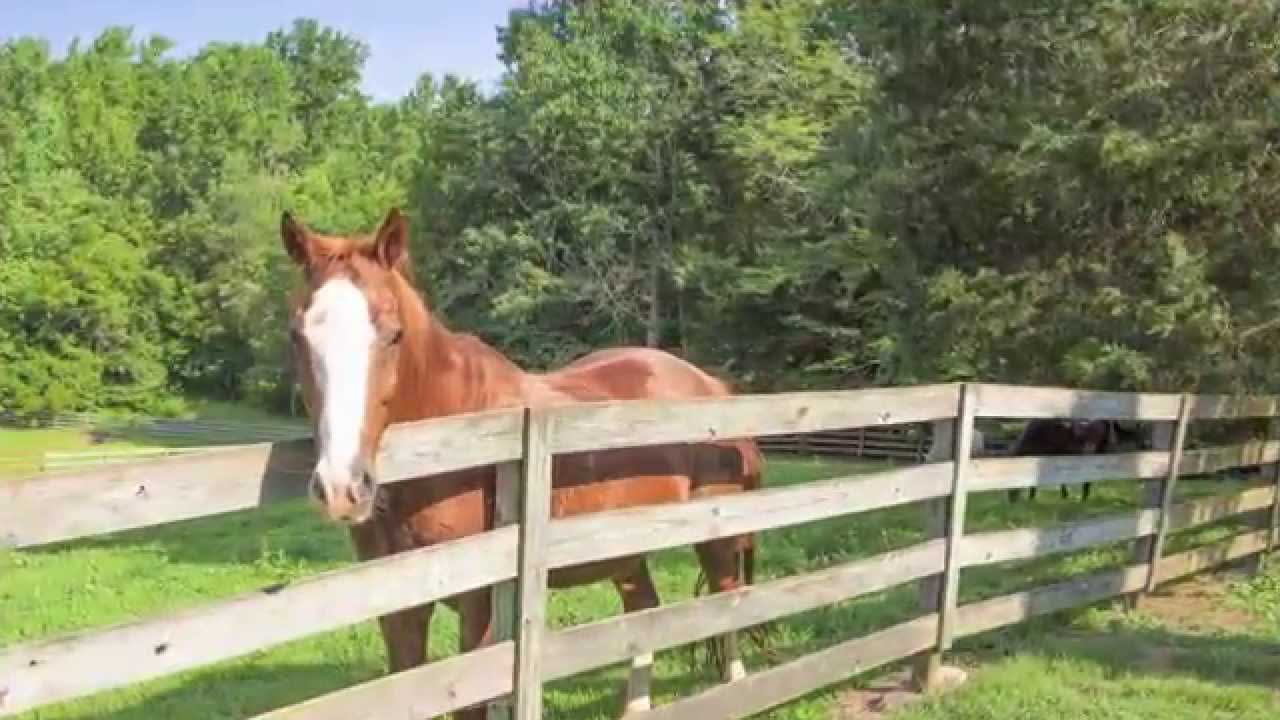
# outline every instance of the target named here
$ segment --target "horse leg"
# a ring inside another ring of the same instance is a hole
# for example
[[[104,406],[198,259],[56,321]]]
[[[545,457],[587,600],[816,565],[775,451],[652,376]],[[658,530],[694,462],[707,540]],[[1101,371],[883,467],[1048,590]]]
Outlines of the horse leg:
[[[696,550],[711,592],[731,591],[743,586],[745,579],[741,562],[744,558],[744,547],[751,539],[734,537],[714,540],[697,545]],[[723,681],[730,682],[744,678],[747,673],[740,654],[736,633],[731,631],[711,641],[719,644],[723,661],[720,669]]]
[[[424,604],[399,611],[377,618],[387,653],[389,671],[394,673],[423,664],[427,658],[428,632],[434,608],[433,604]],[[379,521],[375,520],[352,527],[350,531],[357,559],[365,561],[411,548],[395,542],[392,530]]]
[[[459,637],[459,651],[465,654],[490,642],[492,637],[491,596],[490,589],[484,589],[470,592],[456,598],[453,604],[459,615],[460,630]],[[485,720],[487,713],[487,702],[478,705],[455,711],[453,717],[457,720]]]
[[[1082,491],[1081,501],[1086,502],[1089,497],[1091,489],[1091,483],[1083,483],[1082,487]]]
[[[623,603],[624,612],[628,613],[658,607],[660,603],[660,598],[654,585],[645,560],[642,556],[637,567],[632,573],[615,578],[614,583]],[[652,707],[651,692],[653,653],[645,653],[632,658],[626,690],[624,717],[647,711]]]

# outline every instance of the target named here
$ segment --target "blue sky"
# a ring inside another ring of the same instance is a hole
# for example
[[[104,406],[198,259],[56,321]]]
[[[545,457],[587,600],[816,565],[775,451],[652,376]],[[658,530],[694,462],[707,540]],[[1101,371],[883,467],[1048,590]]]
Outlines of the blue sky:
[[[312,17],[364,40],[372,50],[365,71],[364,90],[379,100],[393,99],[408,91],[423,71],[439,75],[449,72],[475,79],[487,85],[497,79],[502,69],[497,57],[496,26],[505,25],[510,8],[528,6],[525,0],[241,0],[196,2],[185,0],[0,0],[0,39],[23,35],[44,36],[59,55],[76,36],[87,42],[109,25],[133,26],[136,38],[159,33],[177,42],[174,53],[190,53],[209,41],[262,40],[269,31],[289,25],[295,17]]]

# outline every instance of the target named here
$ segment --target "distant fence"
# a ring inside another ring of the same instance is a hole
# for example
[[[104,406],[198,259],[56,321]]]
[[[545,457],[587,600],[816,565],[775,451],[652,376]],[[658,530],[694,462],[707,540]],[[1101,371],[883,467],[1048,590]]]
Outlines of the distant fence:
[[[1202,420],[1280,416],[1278,399],[1100,392],[971,384],[663,402],[636,402],[494,412],[395,426],[383,442],[379,462],[385,483],[482,465],[498,465],[500,508],[517,508],[497,530],[320,574],[300,581],[110,628],[18,645],[0,650],[0,714],[7,714],[248,654],[269,647],[479,588],[492,587],[503,624],[494,642],[484,648],[332,693],[260,716],[266,718],[428,717],[510,696],[518,720],[540,718],[544,682],[909,583],[920,591],[918,617],[655,708],[646,717],[663,720],[737,718],[760,712],[884,664],[915,657],[920,681],[928,686],[955,639],[1107,598],[1142,595],[1157,585],[1216,565],[1273,550],[1280,535],[1280,445],[1274,432],[1267,441],[1190,450],[1183,447],[1189,425]],[[668,505],[549,519],[552,456],[563,452],[931,422],[933,446],[928,462],[869,474]],[[909,504],[918,504],[928,520],[929,536],[916,545],[825,569],[555,631],[544,623],[548,570]],[[243,509],[303,495],[313,453],[307,441],[298,440],[0,483],[0,543],[20,548]],[[975,418],[1103,417],[1155,423],[1155,451],[1081,457],[971,457]],[[965,505],[974,493],[1097,482],[1136,477],[1145,487],[1143,506],[1132,512],[1053,527],[967,533]],[[979,602],[958,603],[963,569],[1066,552],[1132,540],[1132,559],[1124,566]],[[1267,484],[1214,497],[1174,502],[1178,477],[1255,464],[1273,468]],[[1176,555],[1164,552],[1171,535],[1239,515],[1254,529]]]
[[[902,460],[923,463],[929,455],[932,445],[932,435],[927,425],[908,426],[855,428],[816,433],[780,435],[760,438],[759,442],[763,450],[773,453]],[[1000,454],[1006,452],[1011,444],[1008,438],[988,434],[982,442],[975,443],[975,454],[979,449],[985,454]]]

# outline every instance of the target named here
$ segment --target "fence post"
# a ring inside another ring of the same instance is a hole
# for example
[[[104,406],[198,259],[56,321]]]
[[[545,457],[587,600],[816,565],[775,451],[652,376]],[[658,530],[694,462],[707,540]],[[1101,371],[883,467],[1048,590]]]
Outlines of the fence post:
[[[1191,396],[1184,393],[1181,397],[1177,421],[1173,426],[1172,439],[1169,443],[1169,456],[1168,467],[1165,479],[1154,484],[1151,493],[1147,494],[1148,499],[1154,497],[1154,490],[1158,490],[1160,513],[1158,517],[1156,533],[1152,536],[1140,538],[1135,548],[1135,561],[1139,552],[1145,553],[1145,561],[1149,563],[1148,575],[1143,591],[1134,597],[1133,606],[1136,608],[1142,597],[1154,591],[1157,583],[1159,565],[1164,553],[1164,547],[1168,532],[1169,517],[1175,495],[1192,403]]]
[[[1178,417],[1175,421],[1162,421],[1154,425],[1152,440],[1152,451],[1164,450],[1169,453],[1168,470],[1163,480],[1148,480],[1140,483],[1139,496],[1139,508],[1161,508],[1157,534],[1138,538],[1134,544],[1131,557],[1132,564],[1149,564],[1148,578],[1143,590],[1125,597],[1124,602],[1130,610],[1137,610],[1146,594],[1153,590],[1163,549],[1163,534],[1166,530],[1167,517],[1166,496],[1172,501],[1190,412],[1190,396],[1182,394]]]
[[[549,447],[552,415],[547,410],[525,410],[522,476],[517,587],[516,655],[513,688],[516,720],[542,720],[542,648],[546,630],[546,601],[548,572],[546,546],[550,517],[552,478],[552,457]]]
[[[520,497],[522,466],[520,460],[500,464],[496,467],[494,521],[495,528],[519,522],[521,502]],[[495,585],[491,590],[492,644],[515,639],[517,605],[517,582],[512,580]],[[487,706],[486,720],[510,720],[513,709],[510,695],[493,701]]]
[[[925,533],[929,539],[946,538],[945,563],[942,573],[926,578],[920,582],[920,606],[926,612],[937,612],[939,617],[936,647],[918,657],[914,670],[914,682],[922,691],[931,692],[940,687],[943,654],[951,647],[959,581],[958,551],[963,536],[967,494],[966,480],[971,452],[974,421],[974,385],[961,385],[956,418],[932,422],[932,445],[929,456],[930,462],[954,461],[951,494],[925,503]]]
[[[1274,495],[1269,526],[1270,531],[1267,540],[1266,552],[1262,557],[1259,569],[1261,571],[1268,557],[1275,552],[1280,542],[1280,459],[1271,465],[1273,478]],[[1280,417],[1273,416],[1268,421],[1268,441],[1274,441],[1280,440]]]

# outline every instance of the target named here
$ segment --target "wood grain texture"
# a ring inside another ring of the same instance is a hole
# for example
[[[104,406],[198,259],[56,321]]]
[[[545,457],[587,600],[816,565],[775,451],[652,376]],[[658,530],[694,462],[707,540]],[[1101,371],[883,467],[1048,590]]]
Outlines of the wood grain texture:
[[[789,526],[936,498],[949,493],[952,476],[952,463],[937,463],[900,468],[885,472],[807,483],[802,485],[696,499],[685,503],[623,509],[557,519],[551,523],[548,553],[551,568],[557,568],[696,543],[711,539]]]
[[[935,642],[937,631],[937,615],[928,615],[857,639],[846,641],[779,666],[750,675],[742,680],[720,685],[696,695],[652,710],[644,714],[646,720],[726,720],[746,717],[772,708],[816,690],[925,650]]]
[[[1165,480],[1173,468],[1180,463],[1181,448],[1176,446],[1178,430],[1185,426],[1186,411],[1188,407],[1185,394],[1179,401],[1179,417],[1173,421],[1155,423],[1152,429],[1151,444],[1153,450],[1166,452],[1168,459],[1167,471],[1160,479],[1143,481],[1139,483],[1137,504],[1142,508],[1160,508],[1164,494]],[[1148,579],[1143,588],[1148,587],[1154,582],[1154,536],[1144,536],[1136,540],[1130,549],[1130,565],[1146,565],[1148,569]],[[1130,609],[1137,610],[1143,597],[1143,591],[1126,597],[1126,604]]]
[[[1045,488],[1122,479],[1152,479],[1166,476],[1169,465],[1168,451],[1069,456],[1040,456],[980,458],[973,460],[969,481],[970,492],[982,492],[1030,487]]]
[[[1021,418],[1063,418],[1141,420],[1149,421],[1175,420],[1181,399],[1176,394],[1104,392],[1063,388],[1033,387],[994,384],[978,384],[975,414],[980,417]]]
[[[1169,532],[1176,532],[1212,523],[1229,517],[1270,507],[1274,496],[1274,489],[1269,486],[1260,486],[1247,489],[1238,493],[1193,499],[1172,505],[1169,515]]]
[[[315,461],[311,440],[292,441],[218,449],[189,455],[113,465],[93,470],[40,476],[0,483],[0,547],[26,547],[247,509],[306,495],[306,485]],[[522,417],[518,411],[501,411],[397,425],[388,430],[378,462],[380,482],[392,482],[459,469],[519,459]]]
[[[234,448],[191,455],[112,465],[92,470],[39,476],[0,483],[0,546],[19,548],[251,508],[272,502],[304,496],[315,457],[310,440],[303,440]]]
[[[1160,514],[1157,508],[1149,508],[1140,511],[1053,527],[1031,527],[970,535],[964,538],[960,561],[963,566],[985,565],[1075,551],[1095,546],[1152,535],[1156,531]]]
[[[582,625],[550,635],[546,647],[545,664],[546,680],[553,680],[651,652],[696,641],[869,594],[942,571],[945,543],[940,539],[803,575],[784,578]]]
[[[1238,419],[1264,417],[1280,415],[1280,398],[1272,396],[1191,395],[1190,417],[1194,420],[1217,419]]]
[[[552,467],[550,414],[540,411],[529,411],[526,416],[523,449],[523,470],[519,532],[519,559],[516,594],[517,598],[516,646],[513,717],[517,720],[542,720],[543,645],[546,634],[547,587],[549,568],[547,545],[551,515]]]
[[[1163,554],[1164,546],[1169,529],[1169,519],[1172,509],[1192,408],[1192,398],[1183,394],[1178,417],[1175,426],[1174,435],[1169,453],[1170,457],[1168,471],[1159,488],[1160,497],[1155,535],[1150,539],[1150,556],[1146,559],[1150,569],[1145,591],[1149,593],[1155,590],[1156,578],[1154,568],[1158,567],[1159,560]]]
[[[1136,592],[1144,587],[1148,573],[1147,565],[1137,565],[1091,574],[1055,584],[1036,588],[965,605],[959,608],[956,633],[960,638],[1024,621],[1036,616],[1085,605],[1104,599]]]
[[[967,501],[969,492],[967,479],[971,464],[970,460],[977,398],[976,386],[964,385],[960,396],[954,448],[953,475],[947,515],[947,542],[946,559],[943,574],[939,612],[938,637],[936,647],[940,653],[950,649],[953,640],[956,609],[958,603],[960,576],[963,566],[961,559],[964,544]]]
[[[1162,558],[1155,574],[1157,585],[1179,578],[1260,552],[1266,548],[1271,531],[1267,529],[1238,534],[1228,539]]]
[[[495,490],[494,523],[495,528],[505,527],[519,522],[521,503],[522,462],[509,462],[500,464],[496,467]],[[517,587],[514,579],[492,586],[491,614],[492,630],[490,644],[500,644],[515,640],[518,608]],[[487,720],[510,720],[514,711],[509,697],[503,697],[489,704],[486,713]],[[514,651],[512,651],[511,668],[512,675],[508,683],[508,688],[513,686],[514,670]]]
[[[1273,499],[1270,526],[1271,534],[1268,540],[1267,549],[1268,557],[1276,551],[1280,536],[1280,459],[1270,465],[1270,472],[1272,477]],[[1273,440],[1280,436],[1280,418],[1272,418],[1268,423],[1268,437]]]
[[[0,715],[241,656],[254,651],[488,585],[513,577],[516,570],[516,531],[514,527],[408,552],[392,555],[227,600],[125,624],[6,648],[0,655]]]
[[[1186,476],[1209,474],[1239,467],[1247,467],[1275,463],[1280,460],[1280,441],[1273,440],[1265,442],[1255,442],[1211,447],[1184,452],[1179,474]]]
[[[767,435],[802,433],[859,427],[926,422],[954,415],[959,390],[957,385],[937,385],[902,388],[739,396],[682,401],[642,401],[572,405],[555,408],[555,453],[685,442],[700,442]]]
[[[921,692],[928,692],[939,686],[942,663],[942,651],[936,645],[914,659],[912,666],[912,680]],[[942,542],[945,550],[948,511],[950,506],[949,496],[922,502],[923,528],[926,539]],[[932,462],[954,462],[957,419],[934,421],[931,428],[932,441],[929,458]],[[918,584],[918,610],[923,615],[936,613],[941,605],[944,574],[940,571],[923,579]]]
[[[378,460],[379,482],[392,482],[469,468],[520,460],[522,456],[524,411],[520,409],[505,409],[392,425],[382,440]]]
[[[432,718],[509,693],[512,689],[514,642],[507,641],[488,646],[475,651],[434,662],[337,691],[297,704],[255,716],[254,720],[385,720],[389,718]]]

